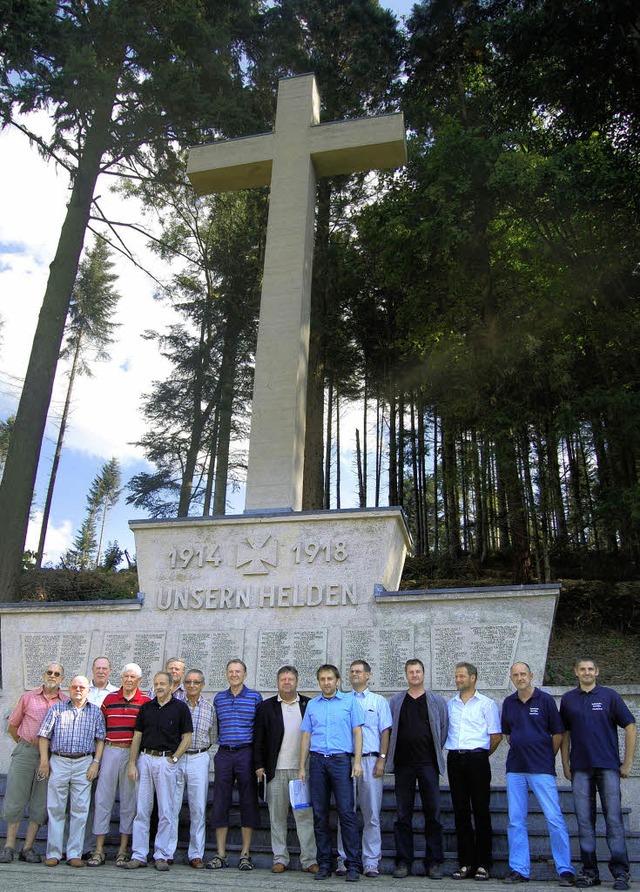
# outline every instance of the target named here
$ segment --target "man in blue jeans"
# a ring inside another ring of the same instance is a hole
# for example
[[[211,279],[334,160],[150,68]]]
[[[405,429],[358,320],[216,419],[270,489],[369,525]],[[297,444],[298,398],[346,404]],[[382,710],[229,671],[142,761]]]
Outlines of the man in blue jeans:
[[[345,855],[346,882],[359,882],[362,864],[359,852],[359,832],[354,805],[353,779],[362,775],[362,750],[364,714],[356,698],[338,690],[340,674],[336,666],[324,663],[317,671],[317,678],[322,694],[309,701],[301,726],[302,736],[300,748],[299,780],[306,780],[306,764],[309,757],[309,786],[314,818],[314,827],[317,849],[318,870],[314,875],[314,880],[324,880],[332,875],[332,839],[329,824],[330,797],[333,792],[340,824]]]
[[[620,777],[627,778],[630,772],[636,745],[636,726],[634,717],[618,693],[597,683],[599,668],[593,659],[580,659],[573,668],[579,682],[578,687],[566,693],[561,700],[560,714],[567,732],[562,744],[562,758],[565,777],[572,782],[575,809],[578,825],[582,865],[582,871],[575,884],[583,888],[600,885],[596,848],[595,824],[596,816],[596,790],[599,795],[605,819],[607,841],[610,853],[609,869],[614,879],[613,888],[619,890],[629,890],[629,864],[621,808]],[[625,759],[620,763],[617,727],[625,728]]]
[[[555,774],[555,757],[562,743],[564,729],[554,700],[549,694],[532,685],[533,675],[527,663],[517,662],[511,668],[510,678],[517,691],[504,699],[502,710],[502,732],[507,736],[509,747],[506,763],[507,798],[509,819],[508,834],[510,872],[503,881],[510,884],[528,882],[530,870],[530,853],[527,826],[528,804],[528,789],[533,792],[543,811],[548,826],[552,853],[561,886],[575,886],[575,872],[571,864],[570,844],[565,822],[560,807]]]

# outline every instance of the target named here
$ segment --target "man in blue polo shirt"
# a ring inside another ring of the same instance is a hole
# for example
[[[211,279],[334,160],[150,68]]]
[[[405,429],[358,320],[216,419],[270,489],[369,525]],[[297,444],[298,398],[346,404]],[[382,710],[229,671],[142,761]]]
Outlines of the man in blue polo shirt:
[[[324,880],[331,876],[332,864],[332,842],[329,820],[330,797],[333,792],[341,828],[347,872],[345,878],[347,882],[359,881],[362,865],[359,853],[359,834],[354,805],[353,779],[362,775],[362,727],[364,723],[364,713],[356,698],[338,690],[340,674],[336,666],[324,663],[317,671],[317,678],[322,694],[309,701],[301,726],[302,735],[300,753],[299,779],[306,780],[306,762],[309,757],[309,785],[314,817],[314,826],[317,848],[318,871],[314,875],[315,880]]]
[[[530,856],[527,828],[528,802],[528,789],[534,793],[543,811],[548,827],[552,854],[562,886],[574,886],[575,872],[571,864],[570,844],[565,822],[560,807],[555,775],[555,757],[561,745],[564,729],[554,700],[550,695],[533,686],[533,675],[527,663],[517,662],[511,668],[510,678],[517,691],[504,700],[502,710],[502,733],[507,736],[509,747],[506,763],[506,779],[509,820],[508,829],[509,859],[510,872],[502,881],[511,884],[529,882]]]
[[[238,864],[239,869],[245,871],[253,869],[250,853],[253,829],[259,827],[259,811],[256,779],[253,768],[253,740],[256,711],[263,698],[260,693],[247,687],[244,683],[247,673],[247,668],[243,660],[235,659],[227,662],[226,671],[229,688],[214,696],[214,706],[217,722],[219,747],[214,759],[214,780],[212,825],[215,829],[217,853],[205,866],[209,869],[227,868],[226,845],[233,786],[237,780],[239,794],[242,846]]]
[[[593,659],[580,659],[573,668],[580,684],[561,698],[560,714],[567,732],[562,744],[562,758],[565,777],[572,782],[574,804],[577,820],[583,869],[576,882],[577,886],[585,888],[600,885],[596,848],[595,823],[595,796],[599,794],[605,819],[607,841],[610,853],[609,869],[614,879],[613,888],[617,890],[629,890],[629,865],[621,807],[620,777],[628,778],[636,749],[636,726],[634,717],[618,693],[597,683],[599,668]],[[625,728],[625,759],[620,763],[617,727]]]

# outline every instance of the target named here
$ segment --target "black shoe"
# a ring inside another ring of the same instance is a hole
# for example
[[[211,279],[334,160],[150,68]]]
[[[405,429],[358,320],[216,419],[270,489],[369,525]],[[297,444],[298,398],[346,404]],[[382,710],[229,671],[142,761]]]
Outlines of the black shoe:
[[[563,887],[571,887],[575,886],[576,882],[576,878],[574,874],[568,871],[564,871],[559,876],[559,885]]]
[[[313,875],[314,880],[323,880],[328,879],[331,875],[331,870],[325,867],[319,867],[318,871]]]
[[[39,854],[35,853],[32,848],[25,849],[23,848],[19,855],[19,860],[24,862],[33,864],[36,863],[41,863],[42,858]]]
[[[345,882],[356,882],[360,880],[360,874],[358,870],[354,869],[348,869],[345,878]]]
[[[439,880],[443,879],[443,867],[442,863],[433,863],[428,867],[427,874],[430,879],[435,880]]]
[[[14,856],[14,851],[11,847],[5,846],[0,853],[0,863],[12,863]]]
[[[404,864],[397,865],[392,874],[394,878],[407,878],[410,872],[408,866]]]
[[[601,885],[601,880],[597,875],[582,873],[576,877],[575,886],[581,888],[587,888]]]
[[[613,887],[614,890],[629,890],[630,886],[628,876],[624,875],[621,875],[614,878]]]
[[[503,878],[502,882],[507,884],[511,884],[524,883],[529,882],[529,878],[524,876],[516,870],[513,870]]]

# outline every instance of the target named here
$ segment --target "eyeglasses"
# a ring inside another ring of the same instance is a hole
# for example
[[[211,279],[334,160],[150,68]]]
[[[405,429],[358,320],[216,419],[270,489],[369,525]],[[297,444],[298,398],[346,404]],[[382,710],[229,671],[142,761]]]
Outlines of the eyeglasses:
[[[204,683],[203,681],[199,680],[188,680],[183,683],[186,685],[200,685]]]
[[[62,673],[58,671],[56,671],[46,670],[46,675],[51,676],[57,677],[61,677]]]

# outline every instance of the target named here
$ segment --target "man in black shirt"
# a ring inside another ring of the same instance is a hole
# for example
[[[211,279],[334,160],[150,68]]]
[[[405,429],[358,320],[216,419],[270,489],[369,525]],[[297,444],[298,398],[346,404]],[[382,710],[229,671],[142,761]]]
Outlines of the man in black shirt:
[[[420,791],[425,824],[425,868],[430,879],[441,879],[443,875],[443,843],[440,809],[439,775],[444,773],[445,767],[443,748],[448,732],[448,715],[446,701],[440,696],[424,689],[424,665],[419,659],[411,659],[405,665],[405,674],[409,685],[408,690],[395,695],[390,702],[393,723],[386,770],[395,773],[395,785],[397,817],[394,827],[396,850],[396,867],[393,875],[397,878],[405,878],[410,874],[414,856],[412,819],[414,809],[416,780]]]
[[[172,677],[166,672],[159,672],[154,677],[155,698],[141,707],[138,713],[130,752],[128,774],[130,781],[139,781],[137,800],[137,811],[133,826],[132,859],[123,866],[130,869],[146,867],[149,844],[149,825],[154,793],[157,797],[159,817],[154,849],[155,868],[164,872],[169,869],[168,861],[173,858],[171,829],[174,816],[174,799],[177,782],[177,762],[191,744],[193,727],[190,711],[184,702],[173,697],[171,691]]]

